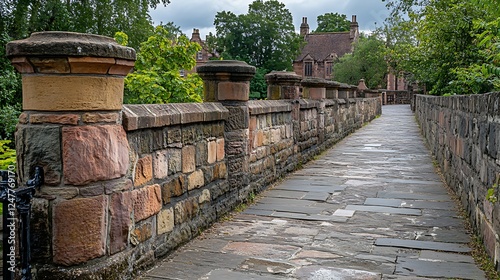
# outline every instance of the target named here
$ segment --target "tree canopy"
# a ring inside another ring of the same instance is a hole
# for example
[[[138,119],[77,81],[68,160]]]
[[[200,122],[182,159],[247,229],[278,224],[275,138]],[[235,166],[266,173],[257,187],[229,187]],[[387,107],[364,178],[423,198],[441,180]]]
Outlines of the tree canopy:
[[[366,85],[371,88],[385,87],[386,84],[385,79],[387,71],[387,64],[385,60],[385,50],[384,41],[377,33],[368,36],[361,33],[360,39],[355,43],[353,53],[347,54],[341,57],[338,62],[334,64],[333,72],[334,76],[334,80],[345,83],[352,84],[358,84],[360,79],[365,79]]]
[[[350,30],[350,22],[345,14],[333,13],[326,13],[317,17],[317,24],[318,24],[317,28],[314,32],[318,33],[319,32],[344,32]]]
[[[154,34],[141,44],[138,54],[134,72],[126,76],[125,81],[126,92],[125,93],[125,101],[128,103],[167,103],[190,102],[201,102],[203,85],[201,78],[196,74],[187,74],[184,72],[185,78],[180,75],[185,69],[192,69],[196,64],[195,55],[202,49],[198,43],[192,42],[183,34],[176,34],[177,27],[170,23],[166,26],[160,25],[156,27]]]
[[[498,5],[494,0],[396,0],[388,2],[387,6],[391,11],[391,15],[386,22],[387,45],[388,49],[387,57],[390,65],[395,71],[404,71],[411,72],[419,83],[425,84],[432,94],[461,94],[480,93],[500,89],[500,66],[498,40],[500,33],[500,25]]]

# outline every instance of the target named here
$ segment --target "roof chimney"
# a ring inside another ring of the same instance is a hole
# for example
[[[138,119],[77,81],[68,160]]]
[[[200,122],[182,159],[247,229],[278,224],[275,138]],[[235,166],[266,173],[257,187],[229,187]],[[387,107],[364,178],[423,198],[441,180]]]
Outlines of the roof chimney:
[[[352,15],[352,18],[350,26],[350,37],[351,41],[354,41],[358,39],[359,35],[359,26],[356,19],[356,15]]]
[[[309,34],[309,26],[307,22],[307,17],[303,17],[302,19],[302,23],[300,27],[300,34],[301,36],[305,36],[305,35]]]
[[[190,41],[195,42],[201,42],[201,38],[200,36],[199,29],[194,28],[193,30],[192,37]]]

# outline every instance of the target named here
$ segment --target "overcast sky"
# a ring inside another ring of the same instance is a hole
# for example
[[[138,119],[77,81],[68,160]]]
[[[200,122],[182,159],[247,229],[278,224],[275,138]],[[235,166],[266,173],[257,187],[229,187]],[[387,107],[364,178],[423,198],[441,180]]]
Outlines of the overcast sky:
[[[219,0],[215,1],[205,0],[171,0],[171,3],[166,6],[160,5],[150,13],[155,24],[171,22],[180,27],[183,32],[190,38],[193,28],[199,28],[202,38],[210,32],[216,33],[213,24],[216,13],[220,11],[230,11],[238,15],[248,13],[248,5],[254,0]],[[380,27],[388,13],[385,4],[382,0],[280,0],[292,14],[295,27],[298,32],[302,17],[307,17],[310,28],[312,30],[316,29],[317,23],[316,22],[317,16],[327,13],[336,13],[345,14],[350,21],[352,15],[357,15],[357,20],[361,31],[367,31],[375,29],[375,25]]]

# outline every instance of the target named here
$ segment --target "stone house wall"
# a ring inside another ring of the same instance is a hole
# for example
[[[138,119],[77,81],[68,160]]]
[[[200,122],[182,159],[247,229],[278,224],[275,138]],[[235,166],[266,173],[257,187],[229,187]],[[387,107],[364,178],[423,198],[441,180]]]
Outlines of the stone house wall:
[[[500,207],[499,202],[492,203],[488,198],[488,189],[492,188],[494,196],[499,197],[500,163],[500,93],[487,93],[489,94],[462,96],[440,97],[417,95],[415,99],[415,113],[421,127],[422,132],[443,173],[447,183],[457,195],[466,209],[473,226],[482,238],[488,254],[493,258],[497,268],[500,261]]]

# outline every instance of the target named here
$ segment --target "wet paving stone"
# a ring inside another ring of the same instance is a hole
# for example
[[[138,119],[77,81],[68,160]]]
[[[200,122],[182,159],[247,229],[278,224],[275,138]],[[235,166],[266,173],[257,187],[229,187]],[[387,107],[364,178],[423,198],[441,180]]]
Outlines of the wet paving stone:
[[[391,214],[398,214],[405,215],[418,216],[422,215],[421,211],[416,209],[399,208],[389,207],[380,206],[358,205],[347,205],[345,209],[348,210],[352,210],[368,212],[386,213]]]
[[[487,279],[481,275],[482,272],[475,264],[469,263],[443,262],[427,261],[404,258],[398,258],[396,268],[395,274],[406,275],[412,275],[424,277],[435,277],[453,279],[453,278],[478,280]]]
[[[394,239],[388,238],[380,238],[375,241],[375,246],[381,246],[396,247],[416,249],[425,250],[432,250],[452,252],[457,252],[466,253],[472,251],[468,246],[461,244],[450,243],[440,242],[424,241],[410,240]]]
[[[380,206],[395,207],[399,207],[402,205],[403,201],[399,199],[394,199],[376,198],[367,198],[364,203],[366,205]]]

